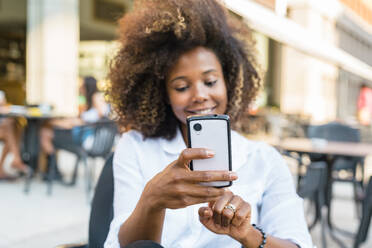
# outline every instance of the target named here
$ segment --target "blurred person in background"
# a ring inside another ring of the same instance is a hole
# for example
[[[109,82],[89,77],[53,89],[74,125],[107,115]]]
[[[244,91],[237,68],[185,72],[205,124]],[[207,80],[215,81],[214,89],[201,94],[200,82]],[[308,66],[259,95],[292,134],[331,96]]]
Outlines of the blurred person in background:
[[[21,138],[22,134],[22,130],[17,123],[17,119],[10,117],[2,117],[0,120],[0,140],[4,143],[2,151],[0,158],[0,180],[9,180],[14,179],[14,176],[9,175],[5,172],[4,168],[4,164],[6,159],[8,155],[12,155],[11,167],[21,173],[28,173],[29,169],[23,162],[21,158],[20,147]],[[0,113],[5,113],[9,112],[9,106],[7,106],[7,102],[5,94],[3,91],[0,91]]]
[[[79,117],[73,118],[68,118],[53,120],[49,122],[41,128],[40,134],[41,140],[41,149],[47,156],[47,160],[50,161],[50,156],[55,154],[55,149],[62,149],[73,152],[75,151],[77,146],[87,145],[93,132],[91,129],[82,129],[81,126],[88,123],[92,123],[108,116],[110,111],[109,106],[105,101],[103,93],[98,90],[97,86],[97,82],[95,78],[91,76],[87,76],[82,79],[80,84],[79,91],[80,94],[79,99]],[[57,178],[61,177],[59,170],[57,169]]]
[[[360,124],[365,125],[369,125],[371,124],[372,112],[372,89],[365,84],[361,84],[357,105],[357,116],[360,123]]]

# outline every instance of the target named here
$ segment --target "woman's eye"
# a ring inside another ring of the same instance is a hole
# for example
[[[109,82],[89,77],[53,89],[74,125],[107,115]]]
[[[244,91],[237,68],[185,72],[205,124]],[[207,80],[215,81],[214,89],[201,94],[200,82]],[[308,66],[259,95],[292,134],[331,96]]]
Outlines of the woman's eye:
[[[205,82],[205,86],[206,85],[210,87],[214,85],[217,81],[216,79],[215,81],[211,81]]]
[[[174,89],[179,92],[183,92],[187,90],[188,87],[186,86],[182,87],[178,87]]]

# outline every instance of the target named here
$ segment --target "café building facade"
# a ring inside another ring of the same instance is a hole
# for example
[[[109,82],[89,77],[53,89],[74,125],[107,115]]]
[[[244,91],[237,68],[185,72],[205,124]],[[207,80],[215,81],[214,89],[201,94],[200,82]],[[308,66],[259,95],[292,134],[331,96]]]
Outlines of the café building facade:
[[[356,118],[356,103],[360,85],[364,83],[372,86],[372,5],[366,0],[221,0],[231,12],[238,16],[254,30],[259,60],[265,75],[265,89],[259,99],[259,105],[268,106],[276,106],[283,113],[311,116],[313,122],[323,122],[337,118],[352,121]],[[9,99],[17,104],[25,103],[30,104],[46,103],[53,105],[56,111],[64,115],[76,115],[78,100],[79,76],[92,75],[99,80],[104,81],[110,59],[115,52],[116,20],[133,6],[132,0],[0,0],[0,89],[5,90]]]

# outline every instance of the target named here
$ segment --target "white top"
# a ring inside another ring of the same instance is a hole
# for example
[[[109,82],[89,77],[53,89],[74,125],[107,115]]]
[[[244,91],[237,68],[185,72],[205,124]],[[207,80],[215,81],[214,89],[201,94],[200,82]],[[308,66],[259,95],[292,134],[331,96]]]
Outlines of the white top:
[[[302,248],[309,248],[313,246],[304,218],[303,201],[296,193],[290,172],[283,158],[275,149],[261,142],[252,142],[232,130],[232,170],[238,173],[238,178],[229,189],[235,194],[240,196],[251,205],[251,222],[255,223],[267,233],[278,238],[291,240]],[[110,229],[104,248],[119,248],[118,235],[120,227],[130,215],[135,207],[147,182],[173,161],[177,159],[181,151],[186,147],[179,129],[175,138],[170,141],[162,138],[150,138],[143,140],[143,135],[136,131],[130,131],[123,134],[116,149],[113,165],[114,177],[114,217],[111,223]],[[205,204],[198,204],[186,208],[173,210],[167,208],[165,217],[162,235],[162,245],[167,248],[211,247],[232,248],[241,248],[241,244],[226,235],[218,235],[208,230],[199,222],[198,209]]]

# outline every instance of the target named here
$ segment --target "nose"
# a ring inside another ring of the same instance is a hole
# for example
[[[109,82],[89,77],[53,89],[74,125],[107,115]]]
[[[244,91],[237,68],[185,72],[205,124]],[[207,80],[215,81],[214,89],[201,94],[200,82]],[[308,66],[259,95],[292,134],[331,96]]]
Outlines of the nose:
[[[205,102],[208,98],[208,90],[204,85],[203,83],[197,83],[194,88],[193,92],[192,101],[196,103],[200,103]]]

